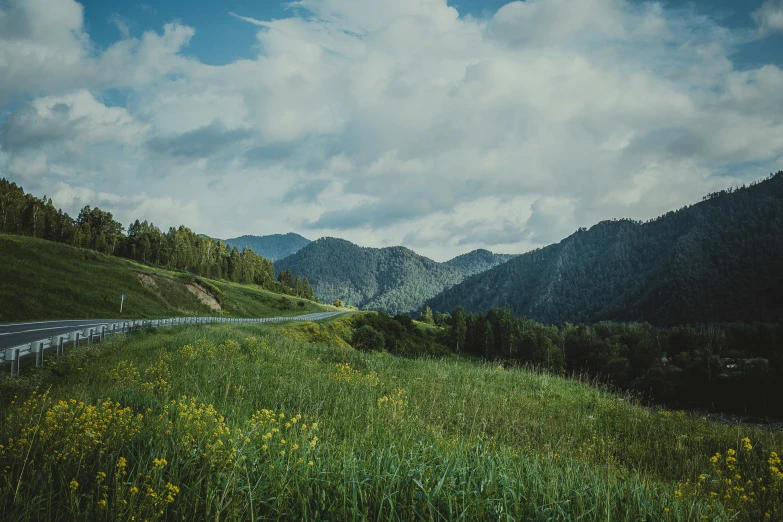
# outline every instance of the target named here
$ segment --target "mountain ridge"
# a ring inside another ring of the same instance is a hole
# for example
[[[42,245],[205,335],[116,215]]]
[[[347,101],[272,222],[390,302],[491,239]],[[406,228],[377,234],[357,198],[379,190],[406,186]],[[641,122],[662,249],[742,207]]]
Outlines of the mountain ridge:
[[[276,273],[288,269],[307,277],[317,296],[326,303],[339,299],[347,304],[369,309],[383,310],[393,314],[410,312],[422,305],[425,300],[447,287],[456,284],[470,274],[469,268],[475,269],[475,263],[465,263],[468,268],[462,268],[430,259],[404,246],[394,246],[379,248],[363,247],[341,238],[325,237],[312,242],[298,252],[275,262]],[[468,261],[473,259],[469,253],[464,255]]]
[[[244,235],[233,238],[221,240],[225,243],[232,247],[236,246],[240,251],[245,248],[250,248],[256,253],[274,262],[298,251],[312,241],[292,232],[283,234],[273,234],[261,236],[251,235]]]
[[[700,202],[643,222],[626,219],[601,221],[589,229],[581,228],[560,242],[521,255],[445,290],[425,303],[434,310],[451,311],[459,305],[469,312],[485,312],[491,308],[503,307],[534,320],[549,323],[615,321],[645,321],[662,325],[724,321],[780,321],[783,317],[783,303],[779,297],[783,289],[783,207],[783,171],[751,186],[712,194]]]

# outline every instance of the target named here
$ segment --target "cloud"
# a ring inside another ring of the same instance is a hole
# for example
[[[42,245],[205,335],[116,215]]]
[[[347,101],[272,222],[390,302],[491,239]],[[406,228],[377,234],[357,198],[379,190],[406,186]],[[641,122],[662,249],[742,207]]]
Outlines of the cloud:
[[[108,19],[109,22],[115,25],[120,33],[124,39],[128,39],[130,36],[130,32],[128,22],[125,18],[120,15],[114,12]]]
[[[9,163],[8,167],[9,173],[22,179],[26,182],[34,180],[43,176],[49,172],[46,155],[44,154],[39,154],[31,158],[16,157]]]
[[[695,10],[627,0],[531,0],[509,3],[480,19],[464,14],[443,0],[303,0],[293,3],[288,18],[266,21],[234,12],[236,29],[256,32],[255,56],[214,67],[184,54],[197,29],[173,22],[135,37],[124,33],[105,49],[97,49],[85,31],[82,6],[71,0],[9,0],[0,7],[0,114],[0,168],[10,176],[34,178],[46,194],[58,187],[70,206],[94,196],[116,215],[177,221],[218,237],[306,230],[309,235],[339,235],[371,247],[403,243],[439,260],[479,247],[515,254],[560,239],[580,227],[618,216],[645,219],[700,199],[705,193],[758,177],[776,168],[783,156],[783,71],[775,65],[736,65],[737,51],[759,34],[729,28]],[[768,2],[752,14],[762,31],[775,31],[779,2]],[[113,107],[106,93],[120,89],[128,102]],[[128,195],[146,193],[147,204]],[[118,201],[100,194],[123,195]]]
[[[205,158],[213,155],[224,148],[242,141],[251,136],[250,131],[241,129],[227,130],[220,121],[216,120],[209,125],[174,136],[156,137],[150,140],[149,147],[154,151],[158,153],[191,158]]]
[[[759,32],[763,35],[779,31],[783,31],[783,0],[767,0],[756,10],[750,14],[758,26]]]

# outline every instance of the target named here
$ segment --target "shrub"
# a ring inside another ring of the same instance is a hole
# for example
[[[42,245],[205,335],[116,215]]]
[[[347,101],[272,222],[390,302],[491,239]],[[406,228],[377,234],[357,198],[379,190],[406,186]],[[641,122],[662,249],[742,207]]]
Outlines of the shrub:
[[[356,349],[366,351],[379,351],[383,349],[385,344],[384,336],[370,325],[364,325],[355,331],[352,338],[352,344]]]

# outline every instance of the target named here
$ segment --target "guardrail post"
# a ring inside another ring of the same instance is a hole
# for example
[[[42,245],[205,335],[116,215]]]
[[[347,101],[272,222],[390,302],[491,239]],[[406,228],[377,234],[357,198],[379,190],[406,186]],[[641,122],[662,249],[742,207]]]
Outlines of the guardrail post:
[[[102,343],[105,339],[106,331],[106,326],[104,325],[102,325],[101,330],[101,332],[100,339]]]
[[[64,341],[62,336],[60,336],[58,340],[57,347],[57,356],[59,357],[63,355],[63,351]]]
[[[39,342],[34,344],[33,350],[35,354],[36,360],[36,367],[41,367],[43,363],[43,342]]]
[[[78,348],[80,344],[80,336],[81,332],[76,332],[75,337],[75,341],[74,347],[76,347]]]
[[[15,348],[11,350],[11,376],[19,376],[20,348]]]
[[[90,345],[92,344],[93,336],[93,330],[91,327],[89,330],[88,343],[88,345]]]

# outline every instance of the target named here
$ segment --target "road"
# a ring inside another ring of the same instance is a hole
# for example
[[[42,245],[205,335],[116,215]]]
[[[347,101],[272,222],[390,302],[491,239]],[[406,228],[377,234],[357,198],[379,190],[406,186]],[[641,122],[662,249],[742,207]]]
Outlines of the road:
[[[60,320],[14,323],[0,323],[0,353],[7,348],[17,347],[56,336],[63,335],[79,330],[86,330],[94,327],[97,333],[105,325],[108,329],[112,325],[124,322],[131,322],[133,319],[125,318],[123,319]],[[267,322],[298,321],[314,321],[324,319],[338,315],[344,312],[320,312],[311,314],[296,316],[255,319],[229,319],[234,322]],[[187,318],[191,319],[204,319],[208,321],[223,321],[227,319],[210,317],[208,318]]]

